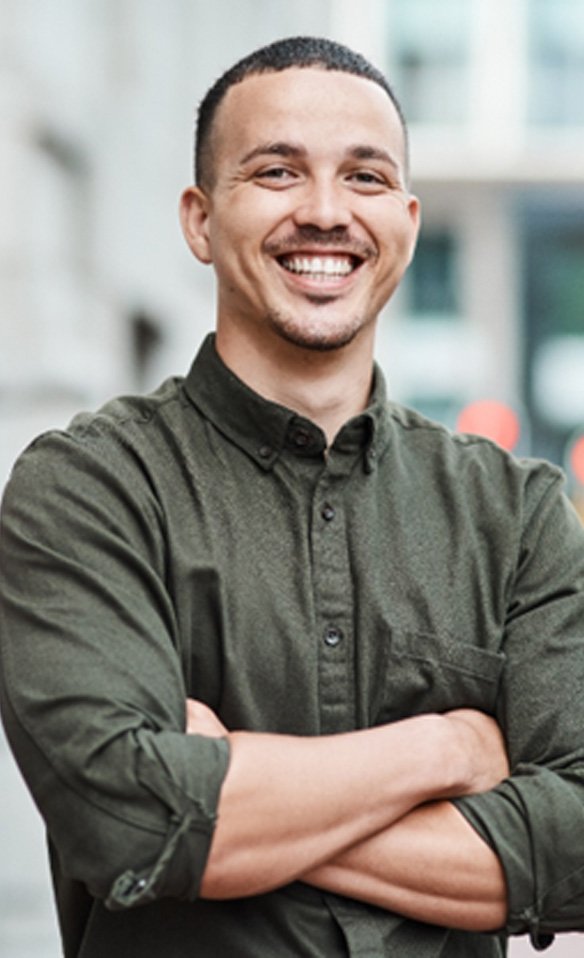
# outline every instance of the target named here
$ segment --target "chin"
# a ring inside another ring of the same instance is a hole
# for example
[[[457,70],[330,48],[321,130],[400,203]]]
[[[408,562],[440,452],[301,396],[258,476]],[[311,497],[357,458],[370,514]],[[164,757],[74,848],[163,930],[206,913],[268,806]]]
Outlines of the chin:
[[[350,344],[366,324],[360,319],[355,319],[351,322],[344,322],[341,327],[333,323],[327,324],[321,320],[317,323],[311,322],[301,323],[294,319],[277,314],[272,314],[268,317],[268,322],[272,329],[280,338],[289,343],[303,349],[322,352],[338,350]]]

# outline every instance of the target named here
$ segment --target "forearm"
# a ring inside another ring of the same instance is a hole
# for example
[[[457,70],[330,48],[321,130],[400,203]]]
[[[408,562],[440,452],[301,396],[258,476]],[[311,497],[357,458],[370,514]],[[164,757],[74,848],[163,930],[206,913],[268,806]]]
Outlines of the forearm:
[[[441,716],[425,716],[369,730],[319,738],[301,738],[243,733],[230,734],[231,764],[222,789],[218,812],[218,821],[201,889],[203,897],[226,898],[255,894],[289,882],[395,822],[414,807],[433,798],[451,796],[467,789],[451,725]]]
[[[304,881],[318,887],[391,910],[410,918],[443,926],[474,931],[491,931],[504,926],[507,913],[507,894],[504,874],[498,858],[456,809],[446,800],[417,808],[393,825],[357,844],[316,869],[302,876]]]

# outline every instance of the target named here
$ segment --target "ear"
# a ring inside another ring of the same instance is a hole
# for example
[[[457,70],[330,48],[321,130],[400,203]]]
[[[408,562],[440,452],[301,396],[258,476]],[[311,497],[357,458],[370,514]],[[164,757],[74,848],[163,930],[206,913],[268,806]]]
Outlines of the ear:
[[[201,189],[195,186],[191,186],[184,191],[180,200],[179,212],[183,233],[188,244],[195,257],[205,264],[210,264],[212,260],[209,231],[209,219],[210,199]]]
[[[421,222],[421,213],[420,202],[418,198],[411,193],[408,198],[407,205],[408,213],[410,218],[412,231],[411,236],[411,241],[409,257],[409,262],[413,257],[419,233]]]

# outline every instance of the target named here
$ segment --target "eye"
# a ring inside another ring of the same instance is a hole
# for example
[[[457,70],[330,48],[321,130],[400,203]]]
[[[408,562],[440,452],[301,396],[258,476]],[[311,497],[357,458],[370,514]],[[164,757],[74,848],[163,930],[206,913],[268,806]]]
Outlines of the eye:
[[[360,182],[369,183],[383,183],[383,180],[377,175],[370,172],[358,172],[352,175]]]
[[[264,185],[269,188],[283,188],[290,185],[295,182],[297,175],[294,171],[289,168],[282,166],[272,166],[258,171],[253,175],[255,179],[260,181],[261,185]]]
[[[355,170],[347,174],[347,179],[353,187],[362,192],[375,193],[390,189],[392,185],[383,174],[372,170]]]

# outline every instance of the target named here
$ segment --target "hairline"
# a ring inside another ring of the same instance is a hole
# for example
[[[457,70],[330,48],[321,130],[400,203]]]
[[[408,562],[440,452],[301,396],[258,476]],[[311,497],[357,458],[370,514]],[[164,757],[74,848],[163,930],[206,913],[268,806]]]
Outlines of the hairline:
[[[409,138],[407,124],[399,102],[384,75],[359,55],[355,55],[366,65],[362,70],[316,57],[297,62],[290,62],[280,66],[252,60],[256,54],[251,54],[222,75],[208,91],[199,107],[195,135],[195,183],[202,188],[212,188],[214,180],[211,171],[212,140],[218,112],[230,89],[242,83],[249,77],[281,73],[291,69],[318,69],[329,72],[340,72],[373,82],[384,91],[393,106],[398,118],[402,132],[404,159],[404,179],[407,185],[409,181]]]

